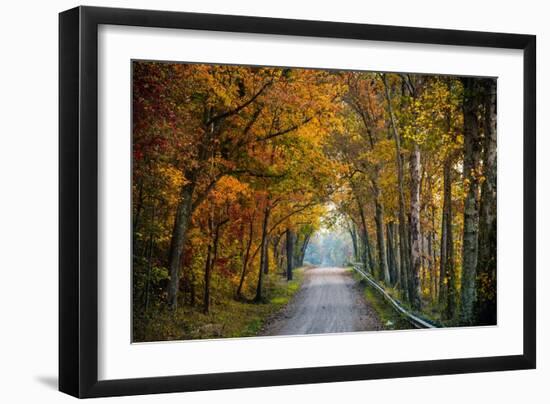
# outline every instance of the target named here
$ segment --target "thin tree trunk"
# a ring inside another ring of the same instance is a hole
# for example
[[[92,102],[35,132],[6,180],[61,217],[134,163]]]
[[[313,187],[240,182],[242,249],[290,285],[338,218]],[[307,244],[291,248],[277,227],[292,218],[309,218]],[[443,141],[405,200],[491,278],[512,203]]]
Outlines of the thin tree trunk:
[[[496,187],[497,183],[496,124],[497,110],[496,101],[496,80],[487,78],[484,82],[485,97],[484,136],[483,174],[484,180],[481,189],[479,245],[476,284],[477,296],[475,308],[476,325],[496,325],[496,314],[497,310],[496,303],[496,281],[497,219],[496,215],[497,209]]]
[[[281,238],[279,235],[275,235],[277,236],[270,237],[273,254],[274,262],[275,260],[276,272],[279,270],[279,250],[278,246]]]
[[[451,186],[452,182],[452,173],[450,170],[450,164],[449,162],[448,181],[448,189],[446,193],[447,200],[448,212],[446,224],[447,228],[446,247],[447,254],[445,266],[445,273],[448,279],[447,292],[447,318],[451,319],[455,317],[457,302],[457,296],[458,294],[456,282],[455,256],[454,249],[453,219]]]
[[[181,197],[178,205],[173,228],[168,260],[169,266],[170,280],[168,290],[168,304],[173,311],[177,308],[177,296],[179,280],[179,273],[182,251],[186,241],[188,227],[192,212],[193,197],[195,186],[194,180],[190,182],[182,187]]]
[[[437,271],[436,266],[435,243],[436,232],[435,231],[435,207],[432,202],[431,209],[431,231],[429,237],[429,243],[428,247],[430,260],[429,262],[430,274],[430,279],[431,283],[430,286],[432,301],[433,302],[437,301]]]
[[[293,252],[294,246],[294,232],[290,229],[287,228],[286,233],[286,246],[287,268],[287,281],[293,280],[293,266],[294,250]]]
[[[151,234],[149,240],[149,245],[148,264],[146,284],[145,293],[145,312],[147,312],[149,305],[150,287],[152,271],[152,267],[153,249],[155,241],[155,238],[153,234]],[[155,207],[153,204],[152,217],[151,222],[154,223],[155,221]]]
[[[444,186],[442,226],[441,249],[440,266],[439,301],[443,306],[442,311],[444,312],[447,319],[453,319],[455,315],[456,309],[457,292],[456,287],[456,278],[454,258],[453,214],[452,211],[452,157],[448,156],[444,162],[443,172]]]
[[[426,205],[426,215],[429,219],[430,225],[430,230],[425,233],[427,245],[426,257],[425,257],[427,265],[427,272],[429,275],[429,282],[427,286],[430,292],[430,297],[432,302],[436,302],[437,285],[436,278],[437,274],[434,249],[435,239],[435,206],[433,198],[432,176],[426,173],[426,190],[428,197],[428,202]]]
[[[253,299],[257,302],[261,302],[263,298],[263,292],[262,290],[263,286],[263,282],[264,264],[266,257],[266,246],[267,232],[270,210],[267,205],[264,210],[264,215],[262,227],[261,245],[260,256],[260,264],[258,280],[255,299]]]
[[[453,319],[455,316],[457,295],[455,265],[453,222],[452,197],[452,180],[453,152],[448,152],[443,165],[443,198],[442,221],[442,233],[440,251],[440,262],[439,285],[438,298],[441,309],[444,315],[448,319]],[[448,134],[451,135],[451,128],[452,112],[450,106],[446,110],[446,129]],[[447,83],[448,94],[451,95],[451,82],[448,78]]]
[[[136,203],[136,212],[133,219],[132,234],[132,252],[135,256],[137,249],[137,240],[136,236],[138,231],[138,227],[140,223],[141,214],[143,205],[143,179],[140,179],[138,187],[139,191],[138,190],[138,195]]]
[[[265,254],[263,265],[263,271],[266,276],[269,272],[269,240],[267,237],[266,241],[264,254]]]
[[[286,234],[285,237],[285,243],[280,242],[278,248],[279,249],[278,256],[278,267],[285,276],[286,274],[286,268],[285,264],[286,260]],[[281,239],[282,241],[282,236]]]
[[[358,262],[359,260],[359,254],[357,242],[357,235],[355,225],[352,221],[351,223],[348,223],[348,231],[349,231],[352,242],[352,243],[354,262]]]
[[[361,232],[362,230],[363,252],[363,263],[367,271],[369,271],[369,266],[371,274],[374,270],[375,266],[374,261],[371,250],[366,220],[364,211],[362,205],[357,198],[357,202],[359,209],[361,219],[362,227]]]
[[[210,293],[210,275],[212,262],[211,257],[212,259],[212,239],[211,241],[212,234],[210,234],[209,237],[210,239],[208,243],[207,250],[207,254],[205,263],[204,282],[203,308],[204,313],[209,313]],[[209,218],[209,226],[211,233],[212,231],[212,222]]]
[[[462,258],[461,296],[460,317],[461,323],[467,325],[473,323],[473,308],[475,300],[475,285],[478,249],[479,215],[478,203],[479,179],[478,171],[480,156],[480,143],[478,121],[478,93],[479,89],[474,78],[462,78],[464,85],[464,176],[465,190],[464,213],[464,230]]]
[[[410,300],[413,308],[417,310],[421,310],[421,288],[420,277],[421,265],[422,237],[420,225],[420,177],[421,173],[420,160],[420,148],[415,142],[411,156],[410,168],[411,172],[411,224],[410,228],[411,234],[411,276],[412,284],[410,288]]]
[[[254,215],[250,220],[248,236],[248,240],[246,246],[246,250],[242,264],[241,275],[238,288],[236,294],[237,298],[242,298],[242,290],[247,271],[248,264],[250,256],[250,252],[252,244],[253,237]]]
[[[448,181],[445,168],[444,169],[444,192],[442,213],[441,226],[440,251],[439,270],[439,288],[438,297],[440,306],[442,307],[447,304],[447,296],[448,276],[446,273],[447,251],[447,223],[449,212],[447,204],[447,185]]]
[[[372,182],[375,200],[375,216],[377,239],[378,254],[379,272],[379,276],[382,277],[387,286],[390,284],[390,278],[387,260],[384,233],[384,213],[381,199],[380,190],[378,185],[377,174],[376,177]]]
[[[405,203],[403,185],[403,167],[401,155],[400,135],[399,135],[391,101],[391,97],[386,75],[382,75],[388,109],[396,150],[396,158],[398,182],[399,204],[399,219],[400,263],[402,277],[401,282],[402,289],[406,300],[411,300],[409,295],[408,274],[409,270],[408,259],[408,237],[406,233],[405,208]]]
[[[205,288],[204,305],[204,309],[205,313],[209,313],[210,303],[210,285],[211,275],[214,269],[216,262],[218,258],[218,250],[220,237],[220,233],[222,226],[230,219],[226,219],[216,223],[212,222],[211,226],[213,231],[213,238],[212,245],[211,260],[210,264],[206,266],[205,275]],[[207,258],[210,254],[210,251],[208,251]]]
[[[386,225],[387,252],[388,262],[388,267],[390,278],[390,284],[392,285],[396,283],[397,276],[396,272],[395,259],[393,229],[393,222],[388,222]]]
[[[396,276],[394,282],[396,284],[401,283],[401,266],[400,264],[401,260],[400,255],[400,251],[398,235],[398,225],[392,221],[391,230],[392,228],[392,239],[394,255],[394,263],[396,271],[395,270]]]
[[[190,290],[190,294],[189,303],[191,307],[195,306],[196,300],[196,276],[195,272],[191,269],[190,278],[190,286],[189,284]]]
[[[428,286],[430,293],[430,297],[433,301],[435,294],[435,284],[434,280],[435,276],[434,271],[434,267],[432,259],[432,232],[429,232],[426,236],[426,240],[427,248],[426,252],[427,270],[427,274],[429,278],[429,282]]]
[[[293,232],[294,237],[293,238],[294,243],[293,250],[293,254],[292,263],[293,269],[299,266],[299,260],[301,247],[302,243],[301,238],[301,233],[300,231],[298,232]]]
[[[403,294],[403,298],[409,302],[409,275],[407,269],[407,258],[403,256],[408,256],[408,252],[406,247],[408,242],[402,238],[407,236],[402,234],[404,233],[400,231],[398,232],[399,240],[399,248],[400,266],[401,270],[400,277],[401,290]]]
[[[311,236],[311,234],[307,234],[304,239],[301,246],[298,261],[296,264],[297,269],[298,268],[303,266],[304,259],[306,250],[308,246]]]

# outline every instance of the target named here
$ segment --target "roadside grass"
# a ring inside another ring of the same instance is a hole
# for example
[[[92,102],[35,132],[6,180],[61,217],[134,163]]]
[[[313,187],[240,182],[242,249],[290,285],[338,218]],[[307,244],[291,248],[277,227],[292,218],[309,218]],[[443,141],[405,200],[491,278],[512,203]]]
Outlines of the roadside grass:
[[[451,323],[445,323],[441,315],[441,307],[437,303],[433,303],[427,295],[430,292],[426,291],[421,295],[422,307],[422,311],[414,310],[410,304],[402,299],[399,292],[396,288],[389,288],[385,287],[386,292],[396,300],[407,310],[411,313],[424,319],[433,324],[438,324],[441,326],[449,326]]]
[[[408,321],[404,315],[396,311],[394,307],[358,273],[350,267],[349,270],[353,272],[354,278],[363,286],[364,290],[365,298],[375,309],[379,313],[381,321],[383,320],[384,326],[388,321],[390,326],[386,329],[415,329]],[[390,296],[396,300],[407,310],[411,313],[441,327],[446,327],[454,325],[453,320],[443,320],[441,314],[441,310],[438,304],[434,304],[425,296],[422,297],[423,305],[423,312],[415,311],[407,302],[402,301],[397,290],[393,288],[384,287],[384,285],[380,285]]]
[[[363,295],[368,304],[375,310],[382,325],[385,330],[394,330],[413,329],[414,327],[406,319],[403,315],[395,310],[391,304],[360,275],[357,272],[350,268],[353,273],[353,277],[363,289]]]
[[[368,285],[366,281],[362,280],[361,282],[364,286],[364,296],[368,303],[370,303],[374,310],[376,311],[384,329],[390,330],[413,329],[414,327],[406,320],[404,316],[396,311],[381,295],[381,294]]]
[[[147,317],[134,317],[133,328],[133,342],[142,342],[201,339],[249,337],[257,335],[261,330],[266,320],[287,305],[295,294],[299,290],[303,280],[305,267],[294,270],[294,279],[288,283],[279,273],[272,273],[267,276],[264,288],[264,302],[256,303],[229,299],[218,302],[212,302],[209,313],[203,313],[200,305],[193,307],[186,306],[178,308],[175,313],[165,309],[152,311]]]

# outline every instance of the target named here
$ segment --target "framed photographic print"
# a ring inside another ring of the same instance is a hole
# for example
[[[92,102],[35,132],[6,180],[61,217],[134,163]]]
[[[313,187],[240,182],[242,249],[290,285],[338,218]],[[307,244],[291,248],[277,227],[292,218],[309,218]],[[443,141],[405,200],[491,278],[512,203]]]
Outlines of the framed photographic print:
[[[524,35],[156,11],[80,7],[60,13],[60,372],[59,390],[80,398],[535,368],[535,244],[535,36]]]

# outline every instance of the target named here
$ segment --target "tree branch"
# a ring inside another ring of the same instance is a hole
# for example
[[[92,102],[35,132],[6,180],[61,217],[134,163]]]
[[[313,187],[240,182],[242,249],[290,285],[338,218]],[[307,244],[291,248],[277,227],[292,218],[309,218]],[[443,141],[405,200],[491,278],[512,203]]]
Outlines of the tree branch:
[[[199,194],[195,200],[192,205],[191,211],[194,212],[198,207],[204,200],[222,177],[226,175],[226,173],[222,173],[220,174],[219,174],[212,180],[211,181],[203,192]]]
[[[215,122],[227,117],[238,113],[252,103],[262,94],[265,89],[273,83],[272,80],[263,85],[257,93],[252,96],[249,100],[237,107],[233,109],[220,114],[215,116],[211,118],[206,122],[206,126],[207,126]]]
[[[269,234],[279,225],[287,219],[296,214],[316,205],[317,205],[317,202],[311,202],[304,205],[303,205],[299,208],[291,212],[284,216],[269,228],[268,234]]]
[[[270,133],[264,136],[256,138],[256,141],[265,141],[270,139],[276,137],[286,134],[293,131],[306,124],[312,120],[312,117],[308,117],[301,122],[292,126],[274,133]]]
[[[287,173],[279,174],[271,174],[259,172],[257,172],[250,170],[240,169],[242,170],[233,170],[227,173],[227,175],[234,175],[245,174],[253,177],[264,178],[283,178],[286,174]]]

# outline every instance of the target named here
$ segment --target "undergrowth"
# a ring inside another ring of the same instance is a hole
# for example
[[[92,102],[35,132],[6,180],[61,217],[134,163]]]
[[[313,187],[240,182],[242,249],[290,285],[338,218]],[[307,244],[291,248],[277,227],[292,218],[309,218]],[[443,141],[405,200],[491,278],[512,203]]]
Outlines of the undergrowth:
[[[232,299],[219,302],[213,302],[208,313],[203,313],[201,305],[192,307],[186,306],[180,307],[174,312],[164,308],[154,308],[145,316],[134,316],[133,329],[133,342],[145,342],[177,340],[248,337],[257,335],[261,330],[266,319],[286,306],[302,284],[304,268],[294,270],[294,279],[289,282],[279,274],[269,274],[264,285],[264,300],[260,303]]]

